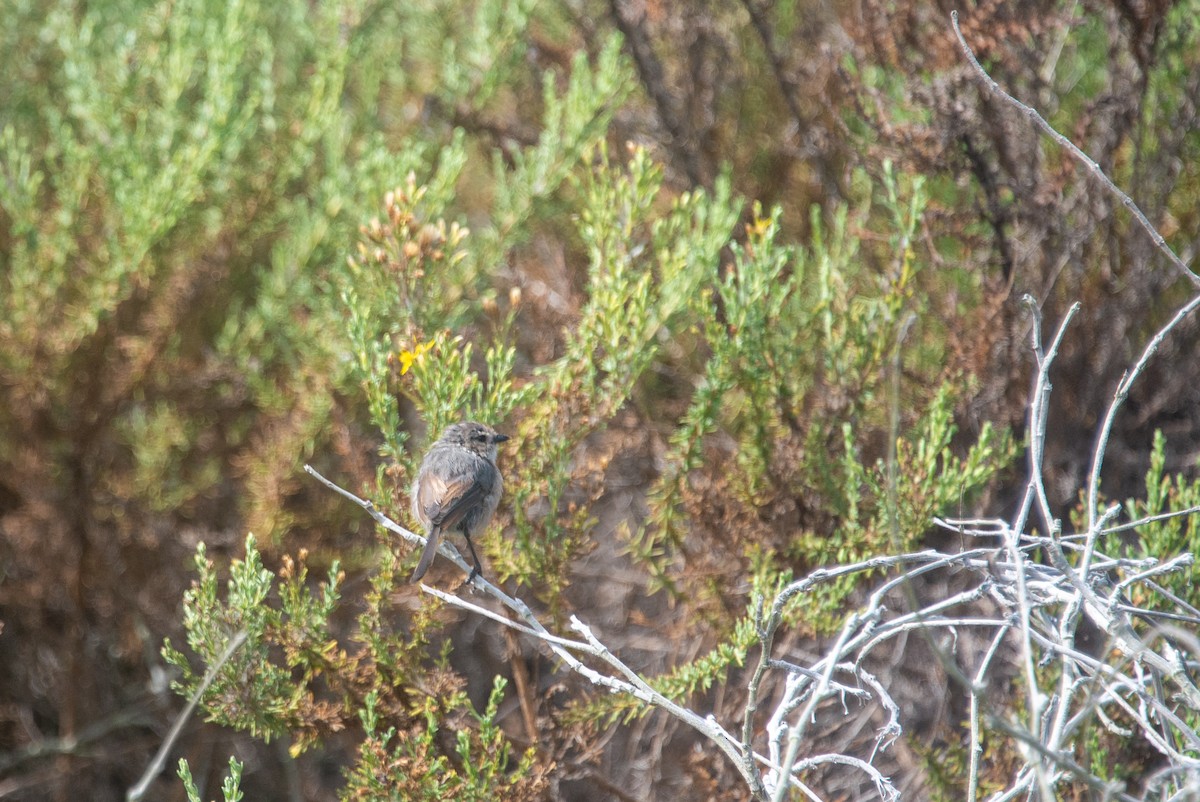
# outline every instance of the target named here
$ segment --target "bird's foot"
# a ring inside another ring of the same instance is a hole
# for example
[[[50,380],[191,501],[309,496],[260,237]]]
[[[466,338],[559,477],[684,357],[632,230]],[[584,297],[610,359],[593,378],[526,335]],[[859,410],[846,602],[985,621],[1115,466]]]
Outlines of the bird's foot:
[[[477,564],[471,570],[466,578],[462,583],[462,587],[472,586],[475,578],[483,576],[482,575]]]

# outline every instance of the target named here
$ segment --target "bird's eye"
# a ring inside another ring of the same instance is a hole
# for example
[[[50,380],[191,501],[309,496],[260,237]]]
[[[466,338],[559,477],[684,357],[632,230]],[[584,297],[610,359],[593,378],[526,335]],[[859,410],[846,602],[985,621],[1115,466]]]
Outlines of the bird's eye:
[[[486,442],[488,438],[486,434],[481,432],[482,433],[476,433],[473,437],[473,439],[479,442]]]

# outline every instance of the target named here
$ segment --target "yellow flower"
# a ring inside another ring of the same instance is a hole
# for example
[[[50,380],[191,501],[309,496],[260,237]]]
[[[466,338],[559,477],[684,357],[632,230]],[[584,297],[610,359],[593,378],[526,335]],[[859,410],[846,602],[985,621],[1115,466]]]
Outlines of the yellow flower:
[[[400,371],[401,375],[406,374],[416,362],[422,358],[423,354],[433,347],[435,340],[430,340],[429,342],[416,344],[412,351],[406,350],[401,351],[398,355],[401,367]]]
[[[772,225],[773,221],[770,217],[764,218],[756,214],[752,223],[746,226],[747,233],[751,238],[760,240],[764,238]]]

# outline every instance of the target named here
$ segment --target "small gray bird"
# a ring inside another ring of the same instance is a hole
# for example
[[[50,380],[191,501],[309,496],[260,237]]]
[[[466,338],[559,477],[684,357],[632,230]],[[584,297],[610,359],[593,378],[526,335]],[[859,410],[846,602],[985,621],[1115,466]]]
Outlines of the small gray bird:
[[[412,577],[414,583],[425,574],[432,562],[443,532],[457,531],[464,535],[474,563],[467,582],[480,574],[480,564],[472,543],[472,536],[484,531],[496,509],[502,494],[502,479],[496,464],[498,444],[508,440],[509,436],[498,433],[484,423],[464,422],[448,426],[425,456],[412,489],[412,511],[427,531],[427,543]]]

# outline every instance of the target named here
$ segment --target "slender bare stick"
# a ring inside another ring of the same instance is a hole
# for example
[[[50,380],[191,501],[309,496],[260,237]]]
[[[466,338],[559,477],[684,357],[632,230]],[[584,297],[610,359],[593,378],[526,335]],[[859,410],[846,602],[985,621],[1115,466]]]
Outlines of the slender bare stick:
[[[143,798],[150,784],[161,772],[165,764],[167,757],[203,695],[214,680],[219,671],[245,642],[248,636],[246,630],[239,630],[230,641],[225,651],[206,673],[201,683],[192,695],[186,707],[181,711],[152,761],[137,784],[126,793],[126,802],[137,802]]]
[[[1169,511],[1155,515],[1145,517],[1119,525],[1103,528],[1100,533],[1106,535],[1134,529],[1150,524],[1178,517],[1190,516],[1200,512],[1200,505],[1196,505],[1181,510]]]
[[[1190,280],[1195,286],[1200,287],[1200,276],[1193,272],[1167,244],[1165,239],[1131,198],[1116,185],[1096,162],[1066,137],[1053,128],[1036,110],[1020,101],[1002,89],[996,81],[982,68],[970,47],[966,42],[959,26],[957,11],[951,11],[951,19],[954,31],[960,46],[973,69],[980,79],[992,92],[1012,105],[1063,148],[1073,155],[1118,200],[1127,208],[1156,245],[1169,259],[1179,273]]]
[[[990,646],[979,666],[974,679],[974,686],[970,690],[970,710],[969,714],[970,730],[970,746],[967,802],[976,802],[978,791],[980,760],[983,750],[980,722],[981,712],[981,697],[985,689],[984,682],[989,668],[1000,646],[1008,632],[1009,627],[1005,626],[997,629]]]
[[[1134,367],[1123,376],[1108,410],[1103,424],[1100,430],[1093,456],[1088,485],[1089,534],[1093,543],[1102,528],[1096,525],[1100,476],[1108,441],[1117,413],[1127,397],[1133,384],[1141,374],[1168,334],[1200,305],[1200,294],[1179,309],[1169,322],[1159,330],[1147,345]],[[1080,569],[1085,572],[1089,561],[1091,548],[1090,546]]]

